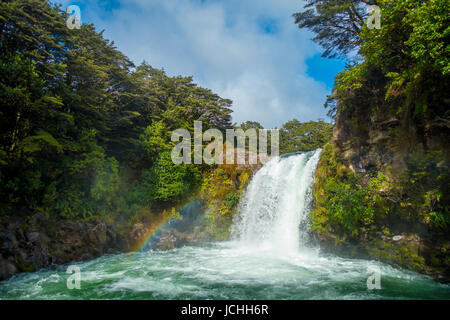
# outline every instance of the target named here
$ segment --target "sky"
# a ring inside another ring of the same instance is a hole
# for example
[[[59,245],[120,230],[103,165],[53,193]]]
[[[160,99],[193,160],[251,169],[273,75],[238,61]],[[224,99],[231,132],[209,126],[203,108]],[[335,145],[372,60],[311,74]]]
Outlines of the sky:
[[[299,30],[291,14],[302,10],[304,1],[300,0],[80,0],[54,0],[65,8],[71,5],[79,5],[82,23],[93,23],[98,31],[105,29],[104,36],[108,39],[113,40],[117,48],[139,65],[144,60],[155,68],[163,68],[169,76],[192,76],[197,84],[233,101],[233,122],[240,123],[248,120],[260,122],[265,128],[281,127],[283,123],[295,118],[302,122],[321,118],[329,121],[324,103],[333,86],[335,74],[344,69],[345,61],[321,58],[321,50],[312,40],[313,34],[306,30]]]

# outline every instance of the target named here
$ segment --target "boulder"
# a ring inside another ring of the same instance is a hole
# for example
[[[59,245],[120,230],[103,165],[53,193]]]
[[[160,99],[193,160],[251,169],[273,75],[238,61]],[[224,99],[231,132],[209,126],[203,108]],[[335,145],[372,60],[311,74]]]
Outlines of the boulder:
[[[10,261],[6,259],[4,259],[1,255],[0,258],[0,281],[3,280],[5,280],[9,278],[13,275],[19,272],[19,271],[14,264]]]

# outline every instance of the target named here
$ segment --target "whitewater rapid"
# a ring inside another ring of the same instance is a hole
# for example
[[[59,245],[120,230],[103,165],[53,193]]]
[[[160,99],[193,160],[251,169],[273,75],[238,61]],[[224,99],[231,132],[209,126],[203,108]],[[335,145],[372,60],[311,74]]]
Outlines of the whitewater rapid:
[[[251,181],[243,198],[240,203],[238,212],[234,218],[232,229],[232,237],[243,246],[249,246],[283,254],[290,255],[297,253],[310,242],[310,234],[309,211],[312,200],[312,187],[314,179],[314,174],[320,157],[321,149],[313,152],[293,155],[281,158],[277,157],[271,160],[257,172]]]
[[[59,266],[54,270],[42,270],[38,272],[19,274],[7,281],[0,282],[0,299],[450,299],[450,287],[433,281],[428,277],[410,271],[394,268],[380,262],[360,259],[348,259],[321,253],[319,247],[312,242],[310,235],[309,215],[312,198],[311,191],[314,180],[314,174],[320,154],[319,150],[313,152],[272,159],[259,170],[252,179],[240,204],[232,225],[232,240],[195,246],[189,246],[167,251],[149,251],[105,256],[88,262],[74,263],[81,269],[81,290],[69,290],[66,284],[68,279],[67,266]],[[375,269],[382,280],[380,289],[372,290],[367,287],[367,279],[373,275]]]

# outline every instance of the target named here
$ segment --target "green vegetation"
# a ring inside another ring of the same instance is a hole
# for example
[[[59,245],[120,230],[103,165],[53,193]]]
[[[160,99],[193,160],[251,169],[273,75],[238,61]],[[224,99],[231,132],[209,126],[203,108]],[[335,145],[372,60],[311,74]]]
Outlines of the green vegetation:
[[[203,181],[200,194],[202,200],[207,203],[205,229],[207,236],[210,240],[227,240],[230,236],[232,220],[237,209],[239,200],[249,181],[252,174],[250,168],[242,168],[238,169],[236,166],[226,165],[222,165],[216,170],[209,173]]]
[[[216,128],[222,131],[234,127],[231,122],[231,102],[195,84],[191,77],[170,77],[146,63],[136,66],[89,24],[70,31],[66,25],[66,13],[46,0],[11,0],[0,2],[0,215],[28,217],[41,210],[54,221],[58,219],[86,220],[96,217],[129,226],[147,218],[157,222],[175,216],[182,204],[198,195],[206,205],[206,238],[221,240],[229,236],[232,218],[244,189],[255,168],[230,166],[174,165],[169,156],[174,144],[170,138],[174,129],[185,128],[193,134],[194,121],[202,121],[204,130]],[[335,122],[335,136],[332,143],[332,125],[321,120],[302,123],[295,119],[280,128],[280,154],[324,148],[314,189],[316,205],[312,213],[313,227],[322,239],[329,237],[337,244],[360,243],[366,254],[421,271],[449,270],[450,176],[449,47],[449,3],[444,0],[417,1],[413,0],[307,0],[304,12],[295,14],[296,23],[302,28],[309,28],[316,34],[315,41],[324,48],[324,56],[350,55],[348,67],[337,76],[334,89],[326,104]],[[369,29],[365,22],[368,4],[381,7],[381,29]],[[246,121],[239,128],[262,130],[264,126],[254,121]],[[401,234],[408,240],[392,242],[392,236]],[[30,270],[28,265],[20,264],[23,271]]]
[[[321,148],[332,139],[333,125],[320,119],[316,121],[301,122],[296,119],[287,122],[279,129],[280,133],[279,138],[279,150],[280,154],[283,154],[297,152],[307,152]],[[260,123],[253,121],[247,121],[236,127],[245,131],[251,129],[257,130],[257,133],[265,128]],[[271,137],[270,133],[267,133],[267,144],[270,148],[271,141]],[[248,138],[245,142],[248,143]]]
[[[412,156],[410,160],[410,165],[399,180],[392,180],[381,171],[373,172],[363,176],[354,173],[345,166],[341,159],[337,158],[333,145],[327,144],[322,154],[319,168],[316,175],[315,195],[317,200],[317,208],[314,214],[315,228],[319,229],[327,225],[355,237],[368,227],[378,222],[380,228],[384,225],[387,219],[400,221],[404,224],[409,224],[412,232],[418,224],[426,224],[435,234],[446,232],[450,222],[447,212],[448,208],[441,201],[443,192],[449,185],[448,168],[439,168],[432,158],[419,158]],[[401,233],[401,230],[395,230],[394,223],[390,223],[394,230]]]
[[[46,1],[34,0],[17,0],[0,3],[0,139],[0,209],[2,214],[26,215],[41,210],[53,217],[84,218],[95,215],[114,219],[116,215],[131,217],[139,210],[176,202],[192,193],[200,184],[201,169],[186,165],[176,166],[170,161],[171,131],[178,128],[188,128],[192,133],[194,120],[203,121],[205,128],[214,127],[223,130],[231,127],[231,101],[221,98],[209,90],[198,87],[190,77],[171,77],[145,63],[136,66],[90,25],[83,25],[80,30],[66,28],[66,14]]]
[[[449,24],[450,6],[446,0],[417,1],[413,0],[376,0],[370,1],[312,0],[307,3],[307,11],[295,15],[299,27],[310,29],[317,34],[315,40],[324,47],[324,56],[331,57],[351,53],[351,63],[336,78],[334,89],[326,104],[335,120],[335,141],[324,149],[318,170],[315,189],[316,207],[312,215],[313,225],[324,241],[333,238],[335,243],[356,245],[368,255],[418,270],[443,274],[449,270],[448,257],[450,210],[449,136],[450,132],[449,93]],[[379,5],[381,12],[381,29],[369,29],[364,22],[368,5]],[[392,243],[392,236],[396,234],[411,234],[418,237],[406,242]]]
[[[233,166],[175,165],[171,160],[171,151],[175,143],[170,140],[174,129],[187,128],[193,137],[194,121],[202,121],[204,130],[216,128],[222,131],[234,127],[231,122],[231,101],[220,97],[209,90],[197,86],[190,77],[170,77],[146,63],[136,66],[97,31],[93,25],[83,25],[80,30],[66,28],[66,13],[46,0],[14,0],[0,2],[0,173],[0,215],[25,219],[39,211],[45,213],[56,227],[60,219],[87,221],[93,218],[115,223],[124,235],[136,224],[158,225],[193,198],[201,197],[207,207],[206,224],[207,237],[214,239],[226,239],[242,192],[252,173],[250,168],[238,169]],[[295,119],[284,126],[282,139],[285,152],[311,150],[325,143],[331,136],[331,126],[321,121],[302,124]],[[239,128],[260,130],[264,127],[255,121],[246,121]]]
[[[315,121],[311,121],[304,123],[299,122],[299,121],[295,119],[290,121],[289,121],[282,126],[280,130],[280,154],[295,152],[305,152],[315,150],[321,148],[332,139],[333,125],[322,120]]]
[[[144,186],[144,189],[149,191],[147,199],[159,201],[178,201],[191,190],[195,190],[201,179],[201,177],[196,165],[176,165],[172,163],[170,152],[166,151],[160,154],[153,167],[148,171],[143,171],[143,183],[139,186]]]
[[[327,144],[324,149],[321,155],[320,165],[316,174],[316,182],[314,191],[316,202],[316,209],[312,212],[313,229],[322,232],[331,227],[339,232],[343,236],[356,236],[368,225],[373,222],[374,212],[370,189],[366,186],[362,184],[361,177],[347,170],[336,158],[335,153],[331,144]]]
[[[368,16],[366,10],[367,5],[374,5],[380,1],[372,0],[307,0],[303,12],[294,13],[295,23],[301,28],[307,28],[312,30],[316,35],[314,40],[324,48],[323,57],[333,57],[348,54],[361,45],[360,33]]]
[[[378,112],[387,112],[393,116],[406,115],[420,127],[438,116],[444,119],[449,101],[447,84],[450,71],[449,66],[449,55],[448,36],[449,32],[448,19],[450,11],[448,2],[440,0],[421,2],[407,0],[393,1],[376,1],[381,8],[382,22],[381,29],[369,30],[365,25],[360,33],[361,40],[360,53],[362,57],[362,62],[341,73],[337,78],[334,93],[331,98],[339,101],[336,111],[348,112],[356,106],[363,104]],[[433,131],[426,134],[441,135],[441,131]],[[383,89],[376,93],[375,88]]]
[[[354,245],[352,255],[363,254],[419,271],[432,273],[430,266],[441,271],[448,269],[449,263],[445,240],[448,235],[449,220],[448,207],[442,202],[440,193],[448,188],[448,170],[440,168],[434,163],[434,159],[411,157],[410,165],[399,180],[393,180],[380,171],[362,176],[350,171],[337,155],[333,145],[327,144],[324,149],[316,175],[316,182],[314,186],[315,207],[311,214],[312,227],[322,239],[334,238],[334,247],[347,243]],[[425,261],[424,252],[419,253],[420,237],[414,236],[415,233],[434,242],[435,246]],[[404,242],[394,243],[392,237],[400,234],[407,235],[412,238]],[[421,167],[421,163],[433,167],[433,169]]]
[[[265,128],[258,122],[254,121],[247,121],[243,123],[238,127],[241,129],[245,131],[247,131],[249,129],[253,129],[260,130]]]

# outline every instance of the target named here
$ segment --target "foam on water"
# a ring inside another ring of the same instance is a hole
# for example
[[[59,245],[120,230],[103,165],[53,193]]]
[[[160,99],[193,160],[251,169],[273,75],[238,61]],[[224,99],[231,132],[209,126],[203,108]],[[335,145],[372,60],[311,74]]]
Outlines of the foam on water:
[[[78,264],[81,270],[81,290],[69,290],[65,284],[69,276],[66,272],[68,266],[60,266],[55,270],[44,270],[34,273],[17,275],[7,281],[0,283],[0,299],[418,299],[450,299],[450,287],[436,282],[429,278],[413,272],[394,268],[379,262],[357,259],[346,259],[321,253],[319,247],[310,245],[309,210],[311,202],[311,189],[320,151],[281,158],[275,158],[265,165],[253,178],[241,203],[233,224],[233,239],[227,242],[185,247],[163,252],[150,251],[132,254],[107,255],[92,261]],[[375,269],[380,270],[381,290],[368,290],[366,281]]]
[[[309,235],[309,208],[312,199],[311,190],[314,178],[314,173],[316,169],[320,154],[320,150],[283,158],[277,157],[268,162],[265,166],[258,171],[250,183],[233,223],[233,235],[243,247],[248,246],[259,248],[283,255],[291,255],[299,252],[300,248],[305,248]]]

